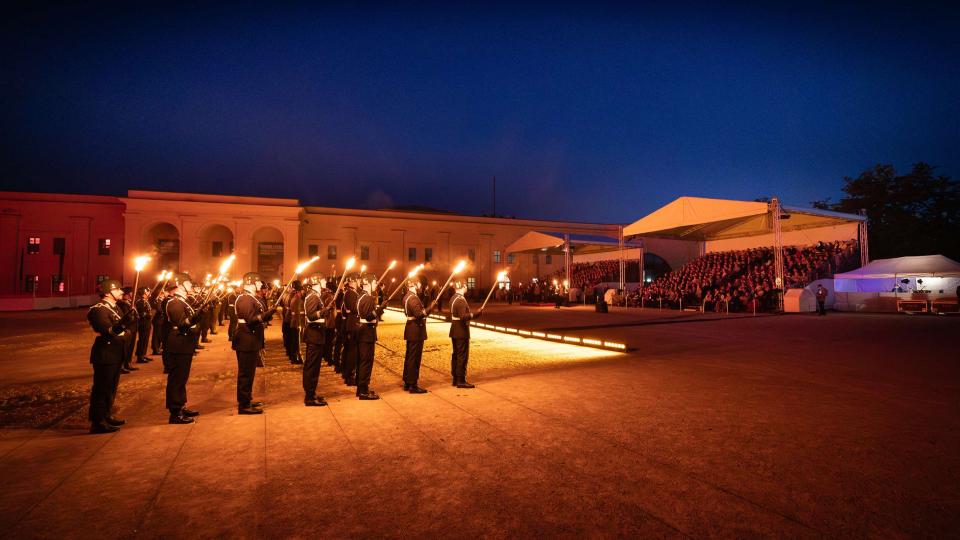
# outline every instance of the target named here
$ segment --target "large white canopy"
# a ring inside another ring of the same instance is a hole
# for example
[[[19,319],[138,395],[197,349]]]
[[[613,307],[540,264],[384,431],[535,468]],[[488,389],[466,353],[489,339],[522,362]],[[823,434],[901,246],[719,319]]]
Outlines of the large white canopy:
[[[887,259],[880,259],[873,261],[862,267],[853,271],[835,275],[833,279],[881,279],[901,277],[960,277],[960,263],[941,255],[929,255],[925,256],[911,256]]]
[[[544,252],[550,254],[563,254],[565,241],[564,234],[551,232],[531,231],[516,240],[505,248],[505,253],[512,253],[525,252],[529,253]],[[577,234],[568,234],[572,253],[580,254],[619,251],[619,239],[601,236]],[[643,247],[642,242],[624,242],[624,249]]]
[[[767,234],[771,234],[773,227],[773,217],[768,203],[691,197],[681,197],[624,228],[624,236],[641,236],[660,237],[696,241],[715,240]],[[829,226],[838,224],[864,221],[863,216],[816,209],[785,206],[781,207],[780,231],[786,231]]]

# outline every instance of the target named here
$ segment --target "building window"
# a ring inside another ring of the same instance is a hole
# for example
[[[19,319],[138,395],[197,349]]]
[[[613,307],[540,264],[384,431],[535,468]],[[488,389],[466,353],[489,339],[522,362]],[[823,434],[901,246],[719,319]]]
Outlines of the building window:
[[[417,259],[417,250],[415,247],[411,247],[409,248],[408,249],[408,261],[416,261]]]
[[[311,244],[309,245],[308,246],[308,257],[312,258],[313,257],[318,256],[319,250],[319,246],[315,244]]]
[[[475,262],[476,258],[476,254],[475,249],[471,248],[469,249],[468,250],[468,258],[471,262]]]
[[[59,237],[53,239],[53,253],[56,255],[65,255],[65,238]]]
[[[500,250],[497,250],[493,251],[493,262],[496,263],[500,263],[501,261],[501,252]]]
[[[65,291],[65,283],[60,275],[55,274],[51,276],[51,286],[53,291],[61,293]]]
[[[474,277],[468,277],[467,280],[467,286],[468,290],[472,290],[475,289],[476,285],[476,278]]]
[[[545,257],[545,264],[549,265],[552,264],[552,255],[550,254],[546,254]]]
[[[221,257],[223,250],[223,241],[212,241],[212,257]]]
[[[432,248],[428,247],[424,249],[424,262],[430,262],[432,259]]]
[[[337,258],[337,246],[335,245],[328,245],[327,248],[327,259],[330,260],[336,260]]]
[[[24,276],[24,288],[26,292],[36,292],[37,287],[39,279],[39,275],[28,274]]]
[[[109,255],[111,246],[111,239],[107,238],[103,239],[99,239],[98,247],[99,251],[99,255]]]
[[[365,245],[361,245],[360,250],[360,260],[365,261],[369,260],[369,246]]]
[[[515,261],[515,254],[513,253],[509,253],[507,256],[507,260],[509,264],[513,264]]]
[[[38,254],[40,250],[40,237],[29,237],[27,247],[27,254]]]

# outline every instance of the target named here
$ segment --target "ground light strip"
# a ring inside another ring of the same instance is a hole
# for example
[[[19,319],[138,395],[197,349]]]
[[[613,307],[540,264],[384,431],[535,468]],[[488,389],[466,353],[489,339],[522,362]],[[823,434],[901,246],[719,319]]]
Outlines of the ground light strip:
[[[590,338],[582,338],[575,336],[566,336],[558,334],[540,332],[500,326],[472,321],[468,324],[475,327],[501,333],[518,335],[528,338],[538,339],[547,341],[560,342],[582,346],[623,352],[627,350],[626,344]],[[446,317],[438,315],[429,315],[430,319],[446,322],[449,322]],[[387,310],[403,313],[403,310],[391,307]]]

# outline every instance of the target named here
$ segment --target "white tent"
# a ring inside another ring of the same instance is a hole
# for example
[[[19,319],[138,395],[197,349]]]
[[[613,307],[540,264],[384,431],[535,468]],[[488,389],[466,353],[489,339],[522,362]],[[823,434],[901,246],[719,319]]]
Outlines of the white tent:
[[[942,255],[928,255],[875,260],[860,268],[850,272],[834,275],[836,292],[896,292],[898,285],[902,291],[919,290],[929,290],[935,292],[955,287],[956,278],[960,278],[960,264]]]

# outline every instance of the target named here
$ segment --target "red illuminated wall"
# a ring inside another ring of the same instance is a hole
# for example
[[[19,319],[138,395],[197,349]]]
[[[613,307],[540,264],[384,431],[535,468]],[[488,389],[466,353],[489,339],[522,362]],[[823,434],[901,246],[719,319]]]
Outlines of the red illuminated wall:
[[[0,296],[74,296],[94,293],[98,276],[119,277],[122,271],[124,239],[124,205],[118,198],[107,196],[5,192],[0,192]],[[36,292],[30,291],[26,281],[28,275],[40,276],[36,286]],[[100,239],[110,239],[109,254],[100,254]],[[38,254],[29,253],[30,238],[39,238]],[[63,255],[55,253],[55,239],[63,239]],[[62,275],[63,289],[62,293],[53,281],[55,275]]]

